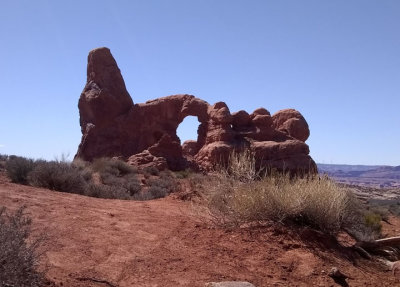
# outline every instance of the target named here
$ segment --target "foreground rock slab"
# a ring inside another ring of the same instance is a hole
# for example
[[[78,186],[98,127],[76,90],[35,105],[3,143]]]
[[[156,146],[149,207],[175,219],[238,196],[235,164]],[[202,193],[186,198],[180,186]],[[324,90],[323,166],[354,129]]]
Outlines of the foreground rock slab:
[[[97,48],[88,54],[87,81],[79,100],[80,122],[82,137],[76,156],[89,161],[101,157],[118,157],[135,164],[142,163],[148,165],[152,163],[152,158],[157,159],[156,167],[161,168],[167,167],[172,170],[181,170],[189,167],[205,170],[213,170],[217,165],[226,163],[232,151],[248,149],[255,154],[258,167],[276,169],[293,173],[317,172],[316,164],[309,155],[309,146],[305,143],[310,133],[307,122],[299,112],[293,109],[280,110],[272,116],[265,108],[259,108],[250,114],[243,110],[232,114],[225,102],[218,102],[213,105],[191,95],[183,94],[160,98],[141,104],[134,104],[126,88],[125,83],[116,62],[108,48]],[[188,142],[182,144],[177,134],[178,125],[188,116],[196,116],[200,122],[197,140]]]

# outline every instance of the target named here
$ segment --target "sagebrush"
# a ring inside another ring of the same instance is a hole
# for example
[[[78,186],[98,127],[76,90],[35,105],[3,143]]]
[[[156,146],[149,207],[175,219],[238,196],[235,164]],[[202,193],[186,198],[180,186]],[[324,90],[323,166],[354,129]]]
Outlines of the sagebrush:
[[[5,164],[6,171],[8,176],[11,180],[11,181],[15,183],[26,184],[28,183],[28,174],[34,169],[35,165],[35,161],[32,159],[16,156],[9,156]]]
[[[13,182],[23,184],[46,188],[52,190],[78,194],[107,199],[140,200],[147,200],[165,197],[172,192],[176,191],[179,185],[175,179],[174,174],[168,171],[160,171],[154,167],[148,168],[141,171],[146,179],[148,188],[142,188],[142,184],[138,177],[139,173],[138,169],[129,165],[125,162],[121,160],[113,158],[103,158],[95,159],[92,163],[84,161],[78,158],[71,162],[67,162],[64,158],[60,160],[49,161],[28,159],[23,157],[11,156],[6,158],[6,164],[7,173]]]
[[[31,234],[31,219],[24,213],[25,207],[19,209],[14,213],[9,214],[3,206],[0,210],[0,286],[36,287],[43,286],[44,282],[44,276],[42,272],[38,271],[39,259],[39,254],[38,249],[42,241],[43,237],[35,239],[30,238],[29,243],[28,240]]]

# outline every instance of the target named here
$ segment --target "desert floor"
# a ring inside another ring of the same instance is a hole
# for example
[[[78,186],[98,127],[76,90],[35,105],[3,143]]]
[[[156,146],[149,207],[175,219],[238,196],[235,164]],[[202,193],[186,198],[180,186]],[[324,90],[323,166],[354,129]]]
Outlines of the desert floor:
[[[165,287],[180,286],[202,286],[209,281],[248,281],[258,287],[267,286],[340,286],[327,275],[331,268],[336,267],[353,278],[347,280],[349,286],[400,286],[400,281],[396,281],[390,272],[377,263],[362,259],[348,247],[353,242],[343,234],[340,239],[340,244],[317,232],[304,228],[288,228],[276,224],[263,227],[253,228],[248,227],[229,230],[213,225],[208,218],[196,204],[180,200],[173,196],[162,199],[143,202],[99,199],[53,191],[10,183],[3,174],[0,178],[0,206],[5,206],[11,211],[25,204],[27,213],[33,220],[33,235],[45,235],[46,239],[42,247],[41,268],[46,270],[47,278],[52,281],[54,286],[161,286]],[[399,234],[400,222],[397,218],[391,218],[392,225],[384,224],[384,232],[390,235]]]

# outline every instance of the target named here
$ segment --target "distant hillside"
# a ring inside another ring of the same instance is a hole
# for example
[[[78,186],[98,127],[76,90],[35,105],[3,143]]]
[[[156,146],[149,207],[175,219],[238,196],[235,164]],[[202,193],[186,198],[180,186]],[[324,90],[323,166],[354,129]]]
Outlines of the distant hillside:
[[[400,166],[379,166],[357,165],[324,164],[317,164],[318,168],[320,174],[326,174],[333,178],[339,182],[343,183],[360,185],[365,186],[370,186],[383,188],[400,188]]]
[[[337,164],[322,164],[318,163],[317,165],[319,170],[326,171],[338,171],[340,170],[344,172],[357,171],[365,171],[372,170],[384,167],[389,167],[391,166],[373,165],[357,165]]]

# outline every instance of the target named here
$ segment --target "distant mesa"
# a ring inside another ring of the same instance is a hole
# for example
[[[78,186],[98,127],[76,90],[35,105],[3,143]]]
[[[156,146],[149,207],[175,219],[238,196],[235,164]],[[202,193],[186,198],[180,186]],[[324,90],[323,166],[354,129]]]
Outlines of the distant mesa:
[[[116,62],[108,48],[103,47],[92,50],[88,55],[87,81],[79,100],[80,122],[82,137],[76,156],[89,161],[99,157],[119,157],[132,164],[143,166],[155,166],[160,169],[181,170],[190,167],[206,171],[215,168],[218,164],[226,162],[232,151],[239,151],[247,148],[255,154],[258,166],[273,168],[294,173],[300,172],[317,172],[316,164],[309,155],[309,147],[305,142],[310,134],[307,122],[299,112],[293,109],[280,110],[272,116],[265,108],[259,108],[250,114],[242,110],[232,114],[225,102],[218,102],[213,105],[191,95],[183,94],[160,98],[140,104],[134,104],[126,88],[125,83]],[[178,125],[188,116],[196,116],[199,122],[197,141],[188,141],[182,144],[177,134]]]

